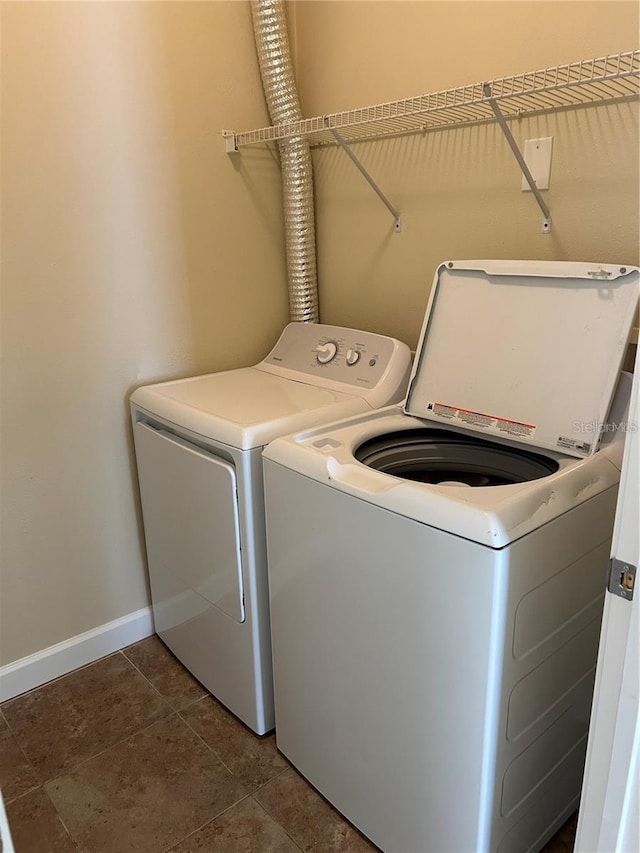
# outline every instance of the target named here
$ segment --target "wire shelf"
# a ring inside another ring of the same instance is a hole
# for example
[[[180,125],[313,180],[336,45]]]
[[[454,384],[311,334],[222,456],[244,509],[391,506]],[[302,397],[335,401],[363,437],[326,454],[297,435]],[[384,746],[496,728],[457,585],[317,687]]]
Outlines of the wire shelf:
[[[489,99],[500,104],[501,111],[506,118],[592,104],[637,98],[640,93],[640,49],[557,66],[371,106],[238,133],[223,130],[227,152],[246,146],[263,144],[294,137],[306,137],[312,146],[336,144],[334,129],[347,142],[427,131],[434,129],[496,120]]]

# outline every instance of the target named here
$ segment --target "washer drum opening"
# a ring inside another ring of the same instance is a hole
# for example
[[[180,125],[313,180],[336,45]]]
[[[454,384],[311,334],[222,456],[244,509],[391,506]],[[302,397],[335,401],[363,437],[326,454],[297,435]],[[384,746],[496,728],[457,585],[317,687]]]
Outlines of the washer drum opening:
[[[355,458],[369,467],[395,477],[428,484],[476,487],[508,485],[539,479],[557,471],[559,466],[556,461],[539,454],[476,438],[443,430],[425,428],[387,433],[364,442],[355,450]]]

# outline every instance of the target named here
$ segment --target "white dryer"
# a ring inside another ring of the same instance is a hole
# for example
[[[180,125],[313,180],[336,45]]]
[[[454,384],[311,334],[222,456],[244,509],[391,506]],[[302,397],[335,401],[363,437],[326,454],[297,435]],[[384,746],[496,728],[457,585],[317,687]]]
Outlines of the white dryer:
[[[289,324],[269,355],[259,365],[138,388],[130,398],[155,627],[158,635],[204,686],[259,735],[273,728],[273,698],[261,451],[275,436],[370,410],[404,398],[410,367],[410,351],[404,343],[376,334],[320,324]]]
[[[277,742],[281,751],[341,812],[386,853],[432,853],[484,851],[537,851],[578,805],[602,607],[619,475],[629,377],[619,373],[638,299],[638,269],[595,264],[471,261],[444,263],[436,273],[405,404],[275,440],[264,453]]]

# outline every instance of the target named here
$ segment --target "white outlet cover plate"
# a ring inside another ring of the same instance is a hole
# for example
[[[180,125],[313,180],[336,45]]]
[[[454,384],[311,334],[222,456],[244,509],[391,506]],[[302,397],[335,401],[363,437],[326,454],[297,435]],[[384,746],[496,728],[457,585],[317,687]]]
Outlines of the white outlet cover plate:
[[[549,188],[553,141],[553,137],[545,137],[547,138],[529,139],[525,141],[524,158],[531,173],[538,189],[543,190]],[[530,187],[524,175],[523,174],[521,185],[522,191],[531,191]]]

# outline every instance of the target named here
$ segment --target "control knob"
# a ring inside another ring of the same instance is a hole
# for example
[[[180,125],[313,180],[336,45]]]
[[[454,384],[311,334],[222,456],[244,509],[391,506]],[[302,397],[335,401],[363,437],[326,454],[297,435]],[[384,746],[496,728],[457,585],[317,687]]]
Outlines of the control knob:
[[[316,349],[316,357],[319,364],[327,364],[335,358],[339,347],[335,341],[327,341],[327,342],[319,344]]]
[[[356,349],[349,349],[346,354],[346,361],[347,365],[352,366],[356,364],[359,360],[361,355],[360,351]]]

